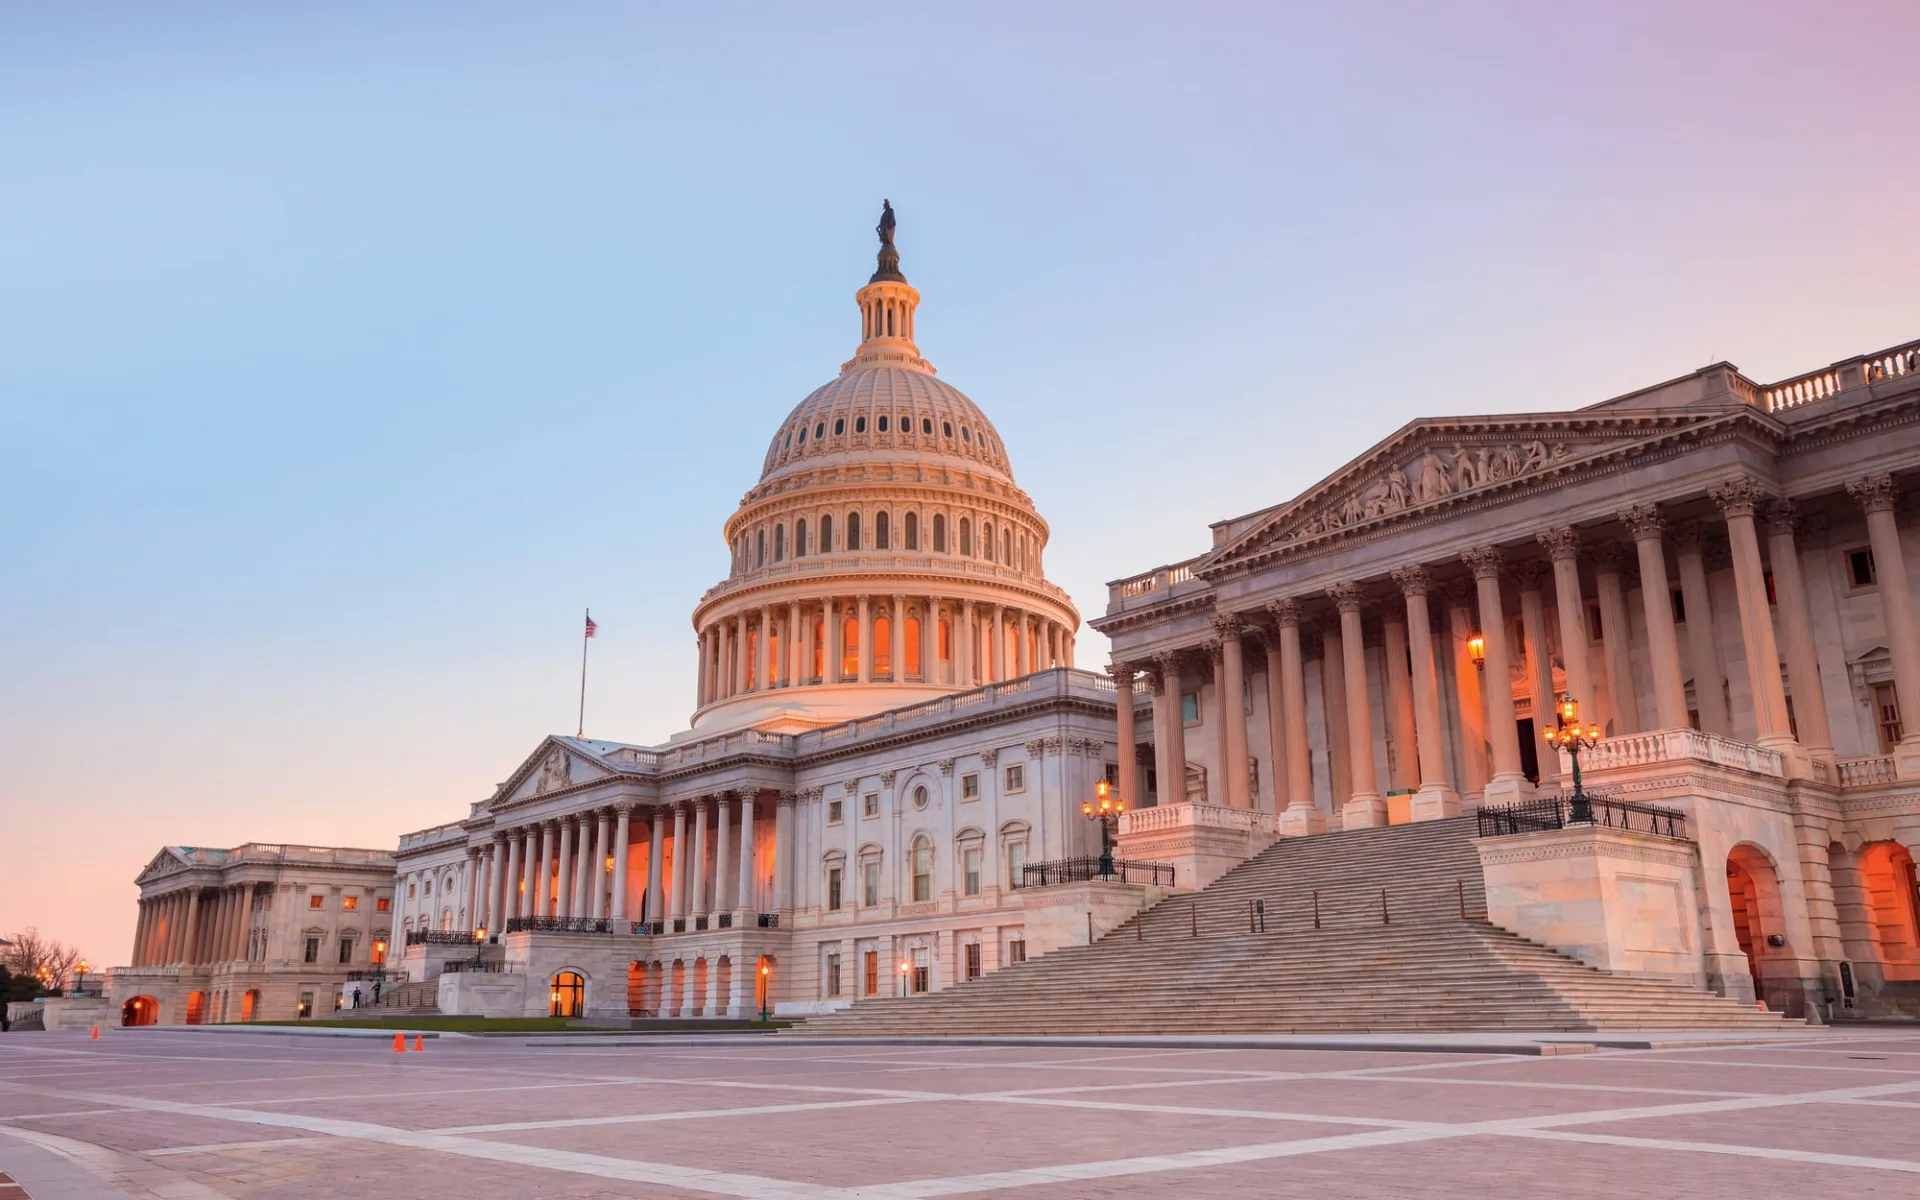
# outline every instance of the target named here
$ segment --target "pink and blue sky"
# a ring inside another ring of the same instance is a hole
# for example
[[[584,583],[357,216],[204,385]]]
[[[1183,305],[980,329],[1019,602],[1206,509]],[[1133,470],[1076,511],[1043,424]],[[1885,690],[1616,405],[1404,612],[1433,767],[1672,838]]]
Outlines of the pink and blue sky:
[[[719,526],[755,477],[772,430],[852,349],[881,197],[897,206],[904,271],[922,291],[921,349],[997,421],[1020,480],[1054,526],[1048,571],[1094,616],[1110,579],[1198,553],[1209,521],[1281,501],[1415,415],[1574,408],[1726,358],[1763,381],[1920,336],[1920,9],[1909,3],[1615,3],[1596,4],[402,5],[10,4],[0,18],[0,838],[0,931],[34,924],[106,963],[126,960],[136,872],[161,845],[276,841],[392,847],[399,832],[461,817],[548,732],[572,730],[581,608],[598,618],[588,733],[653,742],[684,726],[695,682],[690,607],[727,566]],[[1101,639],[1083,630],[1082,665],[1104,663]]]

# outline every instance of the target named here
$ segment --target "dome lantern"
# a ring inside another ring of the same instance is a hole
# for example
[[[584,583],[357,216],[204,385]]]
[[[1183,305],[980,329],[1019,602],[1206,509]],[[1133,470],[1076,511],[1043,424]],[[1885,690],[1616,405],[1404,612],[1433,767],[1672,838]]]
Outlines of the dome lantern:
[[[862,315],[862,339],[853,359],[842,365],[842,373],[867,364],[901,366],[933,375],[935,369],[919,353],[914,340],[915,315],[920,297],[899,269],[899,253],[892,240],[897,222],[889,201],[883,199],[883,213],[875,230],[880,240],[876,269],[867,284],[855,296]]]

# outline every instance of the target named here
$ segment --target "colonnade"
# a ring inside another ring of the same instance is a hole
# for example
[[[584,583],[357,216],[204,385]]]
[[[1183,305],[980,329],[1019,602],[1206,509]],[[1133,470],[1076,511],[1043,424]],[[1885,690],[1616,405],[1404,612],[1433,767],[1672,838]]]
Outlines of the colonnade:
[[[744,788],[731,792],[645,806],[619,805],[498,830],[488,844],[469,849],[472,911],[486,914],[482,927],[495,934],[516,920],[642,922],[658,931],[735,924],[758,919],[765,898],[772,914],[792,909],[791,862],[795,794],[779,793],[769,835],[757,831],[760,789]],[[647,841],[647,867],[639,914],[629,913],[629,857],[637,832]],[[771,895],[763,891],[766,874],[759,864],[771,842]]]
[[[205,887],[197,885],[140,899],[131,965],[201,965],[243,960],[250,957],[249,932],[256,903],[255,886],[249,883]]]
[[[1074,630],[1047,614],[992,602],[894,593],[765,603],[712,620],[700,633],[699,703],[702,707],[736,696],[782,688],[840,683],[921,682],[937,686],[972,687],[1074,663]]]
[[[1410,564],[1391,571],[1392,591],[1362,580],[1335,582],[1319,597],[1282,598],[1255,612],[1220,612],[1206,643],[1160,653],[1147,663],[1115,663],[1121,746],[1135,744],[1132,693],[1137,676],[1154,689],[1153,738],[1161,804],[1187,800],[1181,678],[1194,669],[1217,680],[1218,713],[1207,713],[1218,763],[1247,764],[1247,728],[1239,703],[1246,671],[1242,633],[1257,631],[1266,649],[1275,803],[1283,833],[1317,833],[1327,823],[1313,802],[1302,625],[1308,618],[1321,635],[1323,696],[1334,807],[1345,828],[1385,823],[1384,788],[1412,791],[1415,820],[1457,814],[1462,790],[1497,804],[1529,795],[1515,719],[1514,666],[1522,663],[1538,727],[1551,719],[1555,694],[1541,566],[1528,561],[1506,571],[1510,549],[1487,544],[1460,554],[1466,577],[1436,582],[1445,565]],[[1626,553],[1610,542],[1583,552],[1581,531],[1568,524],[1541,531],[1534,539],[1550,563],[1565,690],[1581,703],[1583,719],[1621,734],[1690,726],[1685,677],[1693,674],[1700,724],[1709,732],[1730,735],[1698,525],[1669,540],[1661,507],[1643,502],[1615,514],[1631,538],[1638,571],[1653,711],[1641,713],[1628,641]],[[1794,504],[1769,498],[1756,480],[1737,476],[1707,490],[1726,525],[1757,744],[1782,752],[1789,766],[1833,758],[1833,746],[1796,542]],[[1882,474],[1845,485],[1865,512],[1901,712],[1920,715],[1920,618],[1899,545],[1893,480]],[[1460,750],[1449,773],[1432,602],[1437,596],[1446,612]],[[1682,662],[1666,556],[1667,541],[1674,540],[1692,663]],[[1229,768],[1208,801],[1252,808],[1249,772]],[[1386,662],[1385,695],[1379,695],[1366,658],[1366,615],[1377,615]],[[1582,558],[1591,568],[1600,617],[1599,649],[1589,636],[1581,573]],[[1378,779],[1373,713],[1383,709],[1391,778]],[[1518,581],[1520,639],[1511,637],[1502,580]],[[1134,756],[1122,751],[1122,795],[1141,796]],[[1762,558],[1756,514],[1768,520],[1772,576]],[[1604,654],[1608,691],[1597,695],[1592,653]],[[1478,663],[1465,650],[1476,635],[1483,651]],[[1806,700],[1788,714],[1787,689]]]

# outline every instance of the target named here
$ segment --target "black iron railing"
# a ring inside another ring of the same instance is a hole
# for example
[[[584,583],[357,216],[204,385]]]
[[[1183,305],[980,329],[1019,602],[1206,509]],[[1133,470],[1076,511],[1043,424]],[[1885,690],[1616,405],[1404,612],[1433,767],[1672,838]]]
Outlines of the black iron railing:
[[[757,914],[757,923],[759,928],[779,928],[779,913],[763,913]]]
[[[444,964],[442,970],[446,973],[480,973],[484,974],[501,973],[521,973],[521,964],[492,961],[477,962],[473,960],[453,960]]]
[[[1679,840],[1689,840],[1686,815],[1679,811],[1623,801],[1609,796],[1588,792],[1584,798],[1589,819],[1575,820],[1577,805],[1571,796],[1561,795],[1542,797],[1506,806],[1481,808],[1477,816],[1479,837],[1497,837],[1559,829],[1575,825],[1588,825],[1632,831]]]
[[[423,929],[405,931],[405,945],[427,944],[432,945],[459,945],[470,946],[475,942],[471,931]]]
[[[660,932],[660,922],[633,922],[608,918],[571,918],[533,916],[508,918],[506,933],[532,932],[639,935]]]
[[[731,928],[733,924],[733,915],[729,912],[723,912],[717,917],[718,928]]]
[[[1033,888],[1105,878],[1126,883],[1174,886],[1176,869],[1170,864],[1140,861],[1112,860],[1110,874],[1103,874],[1101,857],[1093,856],[1025,864],[1016,887]]]

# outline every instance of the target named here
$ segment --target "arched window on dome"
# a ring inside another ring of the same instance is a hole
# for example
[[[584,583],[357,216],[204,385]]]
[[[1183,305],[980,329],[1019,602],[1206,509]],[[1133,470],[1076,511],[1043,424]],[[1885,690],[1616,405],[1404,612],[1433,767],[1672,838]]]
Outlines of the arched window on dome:
[[[867,418],[863,414],[855,419],[855,434],[865,434],[867,426]]]
[[[994,561],[995,553],[995,535],[993,525],[989,522],[983,522],[981,528],[982,552],[985,559],[990,562]]]
[[[922,418],[922,432],[924,435],[931,436],[933,431],[931,418]]]
[[[798,431],[798,442],[803,447],[808,437],[808,429],[803,424]]]
[[[845,422],[844,418],[836,418],[833,431],[835,436],[842,436],[845,431]]]
[[[820,439],[825,436],[825,423],[823,421],[817,423],[813,431],[816,442]]]
[[[820,517],[819,552],[823,554],[831,554],[833,547],[833,517],[828,514]]]
[[[847,514],[847,528],[845,544],[845,549],[850,552],[859,550],[862,544],[860,515],[857,511]]]
[[[1012,555],[1012,536],[1010,530],[1003,526],[1002,537],[1002,562],[1011,565],[1013,560]]]
[[[892,678],[892,663],[891,652],[893,620],[891,614],[876,616],[872,619],[872,676],[877,679],[883,676]]]
[[[784,562],[786,542],[786,528],[783,524],[775,526],[774,547],[774,563]]]
[[[950,422],[942,421],[942,427],[944,436],[950,440],[953,436],[953,428]]]
[[[946,540],[946,522],[944,514],[936,513],[933,517],[933,550],[937,553],[945,553],[947,549]]]
[[[848,616],[842,621],[839,673],[839,679],[857,678],[859,670],[859,631],[858,620],[852,616]]]
[[[911,551],[917,551],[919,547],[917,514],[909,510],[903,517],[904,549]]]
[[[971,557],[973,553],[970,519],[962,516],[959,521],[959,540],[960,554],[964,557]]]
[[[766,532],[763,527],[757,534],[757,547],[755,564],[757,567],[766,565]]]
[[[883,414],[878,417],[877,431],[881,433],[886,433],[889,429],[889,417]]]
[[[785,436],[783,446],[783,450],[790,450],[793,444],[794,434],[790,429]]]
[[[804,557],[807,553],[807,544],[808,526],[805,518],[801,518],[796,521],[794,539],[794,557]]]
[[[923,661],[922,646],[924,625],[922,617],[918,615],[909,615],[905,618],[904,631],[904,654],[903,677],[917,677],[923,675]]]
[[[875,548],[882,550],[890,549],[890,514],[882,509],[875,517]]]
[[[972,440],[971,431],[969,427],[961,426],[961,437],[963,442],[971,444]]]

